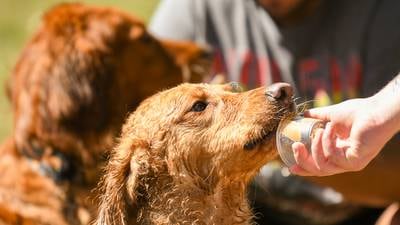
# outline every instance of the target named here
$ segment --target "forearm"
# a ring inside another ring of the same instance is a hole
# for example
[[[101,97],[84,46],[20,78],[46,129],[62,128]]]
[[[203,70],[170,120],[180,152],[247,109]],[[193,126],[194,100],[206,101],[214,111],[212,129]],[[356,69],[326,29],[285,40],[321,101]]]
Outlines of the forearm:
[[[400,73],[380,91],[378,93],[371,97],[372,101],[376,104],[371,105],[379,112],[377,117],[381,119],[381,123],[387,130],[392,135],[400,131]]]

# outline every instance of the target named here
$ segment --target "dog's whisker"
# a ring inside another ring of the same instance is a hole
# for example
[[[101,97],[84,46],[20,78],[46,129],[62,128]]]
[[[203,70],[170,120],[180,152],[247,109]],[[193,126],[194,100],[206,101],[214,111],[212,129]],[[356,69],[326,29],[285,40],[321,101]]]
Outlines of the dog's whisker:
[[[305,101],[296,105],[296,109],[299,115],[305,112],[306,110],[310,108],[310,103],[314,103],[316,101],[314,100],[307,100],[309,101]]]
[[[295,102],[300,99],[302,98],[300,97],[292,97],[292,100]]]
[[[109,201],[101,201],[100,211],[105,218],[128,218],[128,213],[133,210],[143,214],[136,223],[140,224],[144,221],[156,222],[167,217],[167,224],[175,224],[184,221],[190,225],[197,221],[203,224],[251,224],[252,212],[245,197],[248,183],[262,165],[276,157],[274,138],[280,120],[292,112],[292,105],[283,105],[284,101],[265,101],[265,91],[260,88],[247,92],[236,93],[234,97],[231,92],[220,90],[221,85],[198,84],[183,84],[177,87],[155,95],[141,105],[131,114],[125,127],[129,127],[129,132],[123,133],[120,143],[114,151],[125,155],[127,151],[134,155],[125,156],[126,162],[121,162],[119,158],[111,160],[105,176],[109,178],[104,195],[117,196]],[[146,140],[156,141],[163,144],[152,145],[151,151],[132,148],[131,142],[137,139],[131,140],[133,133]],[[185,109],[187,105],[193,109],[184,113],[170,113],[170,108]],[[121,188],[128,190],[130,197],[129,208],[124,205],[125,199]],[[203,103],[204,99],[199,100],[199,96],[207,96],[207,102],[215,103],[196,108],[198,102]],[[218,210],[227,207],[238,215],[234,217]],[[115,210],[106,210],[115,205],[122,208],[116,215]],[[143,167],[152,167],[151,174]],[[230,99],[221,105],[222,99]],[[247,104],[242,104],[245,98]],[[129,165],[131,170],[125,168]],[[195,97],[190,93],[196,93]]]
[[[303,105],[313,103],[316,101],[314,100],[309,100],[302,102],[296,105]]]

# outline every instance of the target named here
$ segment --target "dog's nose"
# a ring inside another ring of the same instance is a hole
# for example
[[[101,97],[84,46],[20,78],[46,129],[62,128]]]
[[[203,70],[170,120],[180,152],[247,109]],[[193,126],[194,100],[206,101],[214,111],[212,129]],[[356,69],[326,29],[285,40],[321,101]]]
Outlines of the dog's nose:
[[[285,102],[290,101],[290,100],[293,96],[293,88],[287,83],[275,83],[266,88],[266,92],[265,93],[268,98],[272,101],[276,101]]]

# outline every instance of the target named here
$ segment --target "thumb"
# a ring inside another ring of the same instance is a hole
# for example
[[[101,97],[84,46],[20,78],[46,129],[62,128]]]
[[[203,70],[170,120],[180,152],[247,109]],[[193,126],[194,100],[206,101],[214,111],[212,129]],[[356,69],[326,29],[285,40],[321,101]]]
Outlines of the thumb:
[[[334,108],[332,107],[334,106],[328,106],[324,107],[314,108],[308,110],[304,112],[304,116],[307,117],[309,117],[319,119],[326,121],[330,121],[331,119],[331,115],[333,115]]]

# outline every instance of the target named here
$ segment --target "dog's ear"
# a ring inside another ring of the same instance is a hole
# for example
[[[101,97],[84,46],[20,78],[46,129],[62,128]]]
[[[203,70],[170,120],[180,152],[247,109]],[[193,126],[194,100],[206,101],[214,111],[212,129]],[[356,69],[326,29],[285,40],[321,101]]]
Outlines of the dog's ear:
[[[129,217],[135,217],[139,207],[139,198],[143,197],[144,193],[141,193],[142,179],[149,171],[149,160],[148,147],[145,143],[135,141],[133,144],[132,142],[126,143],[122,142],[115,151],[106,169],[106,173],[100,187],[101,194],[99,212],[96,222],[97,225],[124,225],[128,223]]]

